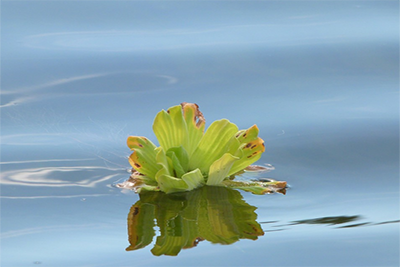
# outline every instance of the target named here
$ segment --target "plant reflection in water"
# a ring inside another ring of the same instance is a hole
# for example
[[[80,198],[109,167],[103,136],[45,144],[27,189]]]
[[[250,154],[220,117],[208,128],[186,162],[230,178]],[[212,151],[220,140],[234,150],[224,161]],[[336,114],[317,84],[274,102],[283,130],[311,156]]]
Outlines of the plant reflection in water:
[[[206,240],[212,243],[223,244],[231,244],[242,239],[249,239],[254,240],[265,234],[257,220],[256,207],[250,205],[244,201],[240,192],[226,187],[205,186],[194,191],[169,195],[162,192],[147,192],[140,194],[140,199],[131,208],[128,217],[128,233],[130,246],[126,249],[127,251],[140,249],[145,247],[151,243],[156,233],[155,226],[159,228],[159,234],[151,251],[154,256],[167,255],[176,256],[182,249],[195,247],[201,241]]]

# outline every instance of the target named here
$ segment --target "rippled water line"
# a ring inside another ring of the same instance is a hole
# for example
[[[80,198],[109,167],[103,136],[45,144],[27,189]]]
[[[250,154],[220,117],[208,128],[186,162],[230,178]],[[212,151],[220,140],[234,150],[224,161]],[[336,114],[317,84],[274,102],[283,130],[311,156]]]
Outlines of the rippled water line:
[[[12,106],[23,103],[28,102],[36,98],[34,97],[20,97],[18,98],[17,98],[5,104],[1,105],[0,104],[0,108],[3,108]]]
[[[50,81],[42,84],[31,86],[19,88],[9,91],[3,91],[0,93],[5,95],[9,94],[17,94],[31,91],[36,90],[38,90],[46,88],[55,86],[69,83],[84,80],[101,77],[117,73],[119,72],[109,72],[107,73],[101,73],[86,75],[77,76]]]
[[[269,33],[268,38],[261,38],[261,43],[271,43],[288,44],[287,40],[280,38],[276,32],[282,30],[286,32],[293,31],[293,27],[313,27],[317,30],[328,25],[332,26],[343,22],[339,20],[325,21],[320,20],[303,22],[302,20],[312,18],[315,16],[307,16],[303,17],[287,17],[288,23],[272,23],[250,24],[243,24],[213,27],[209,28],[174,28],[158,30],[108,30],[51,32],[26,36],[24,41],[24,45],[31,48],[48,49],[89,49],[99,51],[119,51],[175,49],[181,47],[189,47],[207,45],[224,44],[228,45],[237,44],[256,44],[260,42],[260,35],[255,33],[260,32]],[[311,38],[305,38],[301,36],[296,40],[320,40],[321,36],[314,36]],[[335,36],[335,38],[352,37],[341,32],[341,36]],[[331,39],[331,36],[322,36],[323,39]],[[246,36],[246,38],[238,39],[238,35]],[[193,37],[197,38],[195,42],[190,41]],[[120,41],[116,41],[119,37]]]
[[[21,95],[37,91],[48,88],[53,88],[58,86],[81,81],[86,80],[93,79],[120,74],[143,74],[136,71],[128,71],[117,71],[84,75],[63,78],[56,80],[49,81],[41,84],[7,90],[3,89],[0,93],[0,95]],[[19,96],[4,104],[0,105],[0,108],[5,108],[26,103],[42,100],[46,97],[57,97],[70,96],[71,94],[58,93],[54,91],[50,91],[52,92],[47,92],[39,96]],[[164,91],[172,89],[170,88],[157,88],[149,90],[150,89],[124,92],[100,92],[80,93],[75,95],[83,96],[86,94],[91,97],[94,95],[114,95],[118,94],[121,95],[125,94],[128,95],[142,93],[151,93]],[[160,78],[164,80],[167,85],[175,84],[179,81],[177,77],[172,76],[164,74],[147,74],[154,78],[154,77],[158,79]]]
[[[103,178],[95,179],[100,175],[94,175],[97,177],[90,177],[93,179],[85,179],[80,181],[74,182],[66,181],[59,179],[50,179],[47,177],[54,177],[56,172],[75,172],[92,170],[96,170],[121,171],[121,169],[113,169],[104,167],[90,166],[85,166],[81,167],[57,167],[35,168],[21,170],[7,171],[2,173],[0,177],[0,184],[5,185],[35,186],[56,187],[74,186],[87,187],[95,187],[96,184],[109,180],[115,177],[120,175],[120,173],[113,174],[105,176],[100,176]]]
[[[82,195],[68,195],[62,196],[58,195],[44,196],[0,196],[0,199],[44,199],[49,198],[53,199],[58,198],[56,199],[75,198],[82,198],[82,201],[86,200],[83,198],[94,197],[98,197],[109,196],[113,194],[84,194]]]
[[[123,70],[125,71],[118,71],[106,72],[90,74],[75,76],[49,81],[41,84],[30,86],[12,89],[13,90],[1,90],[0,95],[20,94],[27,92],[39,90],[47,88],[61,85],[80,81],[85,80],[98,78],[112,75],[121,74],[143,74],[136,71]],[[166,80],[167,84],[172,84],[177,83],[178,79],[172,76],[163,74],[148,74],[151,76],[161,78]],[[9,103],[6,104],[1,106],[7,106]],[[110,93],[115,93],[114,91]]]
[[[354,227],[375,226],[400,223],[400,220],[396,219],[386,221],[378,222],[365,221],[365,218],[360,217],[353,221],[348,221],[336,223],[310,222],[303,222],[299,223],[295,221],[291,221],[283,222],[276,221],[269,223],[270,222],[260,222],[261,225],[262,223],[265,227],[262,229],[266,232],[280,231],[292,229],[296,228],[300,226],[305,226],[313,227],[319,226],[324,227],[328,227],[333,230],[338,229],[345,229]],[[267,230],[271,228],[277,228],[279,229]],[[309,221],[312,221],[320,218],[312,219]],[[361,219],[365,222],[360,222]],[[268,223],[268,227],[265,226]],[[354,222],[357,221],[357,223]]]
[[[83,158],[81,159],[57,159],[39,160],[34,160],[20,161],[16,161],[0,162],[0,165],[14,164],[18,164],[35,163],[54,162],[70,162],[81,161],[85,161],[96,160],[96,158]]]

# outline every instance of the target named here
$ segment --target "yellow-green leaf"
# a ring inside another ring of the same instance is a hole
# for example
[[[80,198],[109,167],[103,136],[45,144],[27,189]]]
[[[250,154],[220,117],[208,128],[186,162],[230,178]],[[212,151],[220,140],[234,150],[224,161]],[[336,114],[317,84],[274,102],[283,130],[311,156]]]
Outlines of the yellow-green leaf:
[[[235,161],[236,161],[240,158],[232,156],[230,153],[225,153],[222,157],[214,162],[210,167],[209,174],[207,182],[207,185],[220,185],[223,180],[227,177],[230,170]]]
[[[212,163],[221,157],[226,152],[228,143],[232,137],[238,130],[237,126],[226,119],[222,119],[212,123],[205,133],[199,144],[197,148],[191,157],[189,161],[189,169],[193,169],[198,168],[203,172],[201,173],[207,174]]]

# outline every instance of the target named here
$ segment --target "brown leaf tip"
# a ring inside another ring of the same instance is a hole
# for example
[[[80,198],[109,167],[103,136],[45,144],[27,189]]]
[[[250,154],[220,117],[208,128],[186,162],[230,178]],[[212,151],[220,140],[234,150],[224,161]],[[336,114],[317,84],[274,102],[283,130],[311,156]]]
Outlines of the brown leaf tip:
[[[202,125],[205,124],[205,119],[202,113],[199,109],[199,107],[197,104],[193,103],[182,102],[181,104],[183,112],[184,110],[185,112],[185,107],[188,107],[193,109],[194,111],[194,116],[193,118],[194,122],[198,128]]]

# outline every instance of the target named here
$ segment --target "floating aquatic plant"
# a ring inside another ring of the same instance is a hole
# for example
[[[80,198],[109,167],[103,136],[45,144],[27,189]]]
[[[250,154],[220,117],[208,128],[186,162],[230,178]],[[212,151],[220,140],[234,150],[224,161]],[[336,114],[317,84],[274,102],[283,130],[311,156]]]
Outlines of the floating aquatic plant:
[[[159,148],[147,138],[138,136],[128,136],[127,144],[130,149],[134,151],[129,157],[129,161],[134,170],[131,176],[130,182],[133,188],[137,193],[143,190],[152,191],[162,191],[166,193],[189,191],[204,185],[217,186],[224,186],[240,189],[258,194],[262,194],[285,188],[286,182],[237,181],[233,180],[233,175],[241,171],[259,159],[265,150],[264,142],[258,135],[259,130],[255,124],[247,130],[239,130],[237,126],[226,119],[214,121],[205,132],[205,120],[203,115],[200,111],[197,104],[187,103],[171,107],[167,111],[163,110],[156,115],[153,125],[153,130],[159,142]]]

